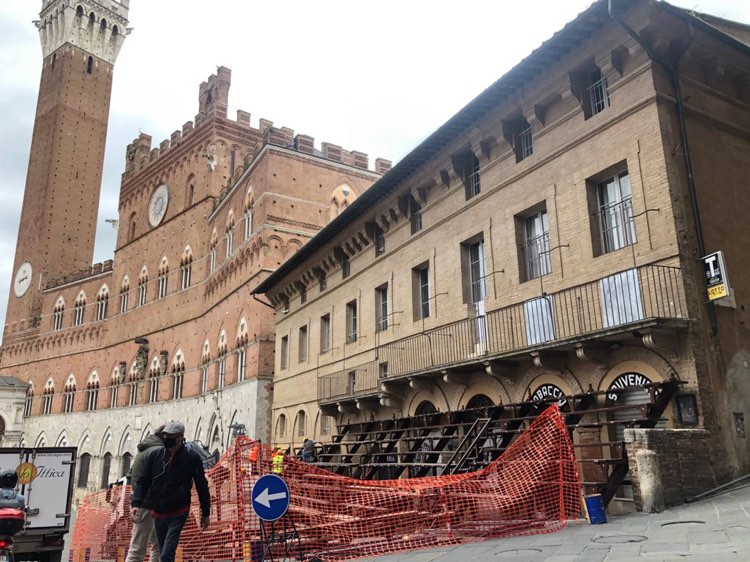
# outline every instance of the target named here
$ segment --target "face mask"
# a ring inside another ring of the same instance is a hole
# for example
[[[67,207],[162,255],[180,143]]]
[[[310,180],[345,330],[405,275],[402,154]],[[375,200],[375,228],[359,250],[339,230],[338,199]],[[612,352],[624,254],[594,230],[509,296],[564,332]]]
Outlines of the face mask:
[[[169,438],[164,438],[163,442],[163,446],[167,449],[171,449],[173,447],[177,444],[177,438],[171,437]]]

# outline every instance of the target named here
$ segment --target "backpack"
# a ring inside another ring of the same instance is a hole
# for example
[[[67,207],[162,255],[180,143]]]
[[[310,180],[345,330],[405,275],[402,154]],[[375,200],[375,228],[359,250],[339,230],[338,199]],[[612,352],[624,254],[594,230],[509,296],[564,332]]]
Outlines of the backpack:
[[[191,442],[186,442],[185,445],[188,450],[193,451],[200,457],[203,465],[204,471],[206,471],[215,466],[219,459],[219,453],[217,449],[212,456],[200,441],[193,441]]]

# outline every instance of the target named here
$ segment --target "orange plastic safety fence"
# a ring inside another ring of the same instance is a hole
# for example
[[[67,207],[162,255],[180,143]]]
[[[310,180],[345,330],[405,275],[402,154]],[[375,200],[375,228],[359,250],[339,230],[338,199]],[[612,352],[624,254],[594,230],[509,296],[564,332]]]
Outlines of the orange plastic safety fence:
[[[564,526],[567,520],[580,517],[580,485],[573,449],[558,407],[552,405],[524,431],[502,456],[481,471],[456,475],[366,482],[341,476],[285,456],[282,476],[290,488],[290,507],[283,521],[276,524],[290,534],[293,526],[300,538],[292,544],[295,559],[303,560],[315,555],[326,561],[354,559],[501,537],[552,532]],[[259,522],[251,506],[251,489],[259,477],[272,472],[272,449],[262,446],[257,462],[249,460],[256,442],[240,437],[208,474],[212,498],[211,523],[207,531],[200,531],[197,497],[193,498],[193,511],[181,539],[177,561],[258,561],[263,559]],[[130,488],[122,485],[87,497],[79,511],[72,542],[71,560],[125,560],[131,526],[128,515]],[[274,560],[284,559],[282,545],[276,542],[269,547]]]

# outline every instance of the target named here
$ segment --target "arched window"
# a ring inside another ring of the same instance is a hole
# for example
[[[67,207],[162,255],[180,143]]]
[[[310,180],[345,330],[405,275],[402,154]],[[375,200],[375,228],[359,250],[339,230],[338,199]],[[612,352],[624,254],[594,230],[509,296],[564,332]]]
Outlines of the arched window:
[[[277,438],[284,438],[286,435],[286,418],[285,414],[281,414],[278,419],[277,426]]]
[[[127,476],[130,471],[132,464],[132,460],[133,458],[131,453],[127,452],[123,454],[121,461],[121,465],[120,476],[123,477]]]
[[[88,57],[87,66],[87,72],[88,74],[92,74],[93,68],[93,57],[91,56]]]
[[[139,277],[138,284],[138,306],[144,306],[147,301],[147,295],[148,273],[146,267],[144,266]]]
[[[108,486],[110,477],[110,472],[112,460],[112,456],[111,453],[106,453],[103,458],[101,475],[100,488],[105,490]]]
[[[244,220],[245,221],[244,228],[244,237],[245,241],[249,240],[252,236],[253,224],[253,216],[254,198],[253,194],[252,187],[250,187],[246,195],[245,209]]]
[[[74,374],[70,374],[64,388],[64,413],[69,413],[73,412],[75,396],[76,388],[76,384]]]
[[[100,289],[97,295],[96,304],[96,320],[101,321],[106,318],[109,296],[108,287],[104,284]]]
[[[51,378],[47,382],[43,391],[43,408],[42,415],[48,415],[52,413],[52,405],[54,394],[54,384]]]
[[[62,330],[63,326],[63,320],[65,307],[65,303],[64,299],[61,295],[57,301],[53,311],[53,330],[56,331]]]
[[[32,412],[34,395],[33,386],[31,382],[29,382],[29,386],[27,390],[24,405],[24,417],[30,417]]]
[[[183,394],[184,387],[184,383],[185,361],[181,350],[178,350],[175,355],[172,367],[173,381],[173,399],[181,399]]]
[[[99,385],[98,373],[93,372],[88,379],[86,390],[86,411],[95,411],[97,408]]]
[[[121,285],[120,294],[120,314],[127,312],[128,308],[128,297],[130,288],[129,285],[129,278],[126,276],[123,280]]]
[[[191,283],[191,273],[193,257],[191,248],[187,246],[184,251],[180,261],[181,275],[181,289],[184,290],[190,287]]]
[[[163,257],[159,267],[158,276],[158,289],[157,298],[161,299],[166,297],[168,289],[168,276],[169,268],[167,258]]]
[[[137,226],[136,217],[136,213],[132,213],[129,220],[128,225],[128,236],[127,241],[132,242],[136,235],[136,224]]]
[[[79,458],[79,463],[78,488],[85,489],[88,484],[90,468],[91,460],[91,455],[88,453],[83,453]]]
[[[306,413],[304,410],[300,410],[297,415],[297,433],[299,437],[305,437],[307,433],[306,422]]]
[[[81,17],[84,15],[84,11],[82,6],[80,5],[78,5],[76,9],[76,15],[77,17]]]
[[[112,35],[115,36],[119,35],[119,29],[117,25],[114,25],[112,29]]]
[[[85,317],[86,297],[85,293],[81,291],[76,299],[74,306],[74,326],[79,326],[83,324]]]

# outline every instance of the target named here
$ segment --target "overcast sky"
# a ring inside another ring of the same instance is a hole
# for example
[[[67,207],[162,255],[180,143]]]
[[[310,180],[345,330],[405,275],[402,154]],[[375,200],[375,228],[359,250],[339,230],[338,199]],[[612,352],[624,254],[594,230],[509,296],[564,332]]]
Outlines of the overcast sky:
[[[113,258],[115,233],[104,219],[117,218],[117,201],[126,145],[142,132],[152,135],[154,147],[197,114],[198,86],[221,65],[232,69],[229,116],[241,109],[251,113],[254,127],[261,117],[315,138],[316,146],[325,141],[370,154],[371,165],[378,156],[395,162],[479,93],[592,3],[588,0],[398,0],[256,1],[242,0],[131,0],[129,34],[116,64],[94,261]],[[41,64],[41,50],[33,20],[38,19],[42,0],[0,0],[0,223],[0,318],[4,320],[31,138]],[[750,3],[746,0],[675,0],[671,3],[750,24]]]

